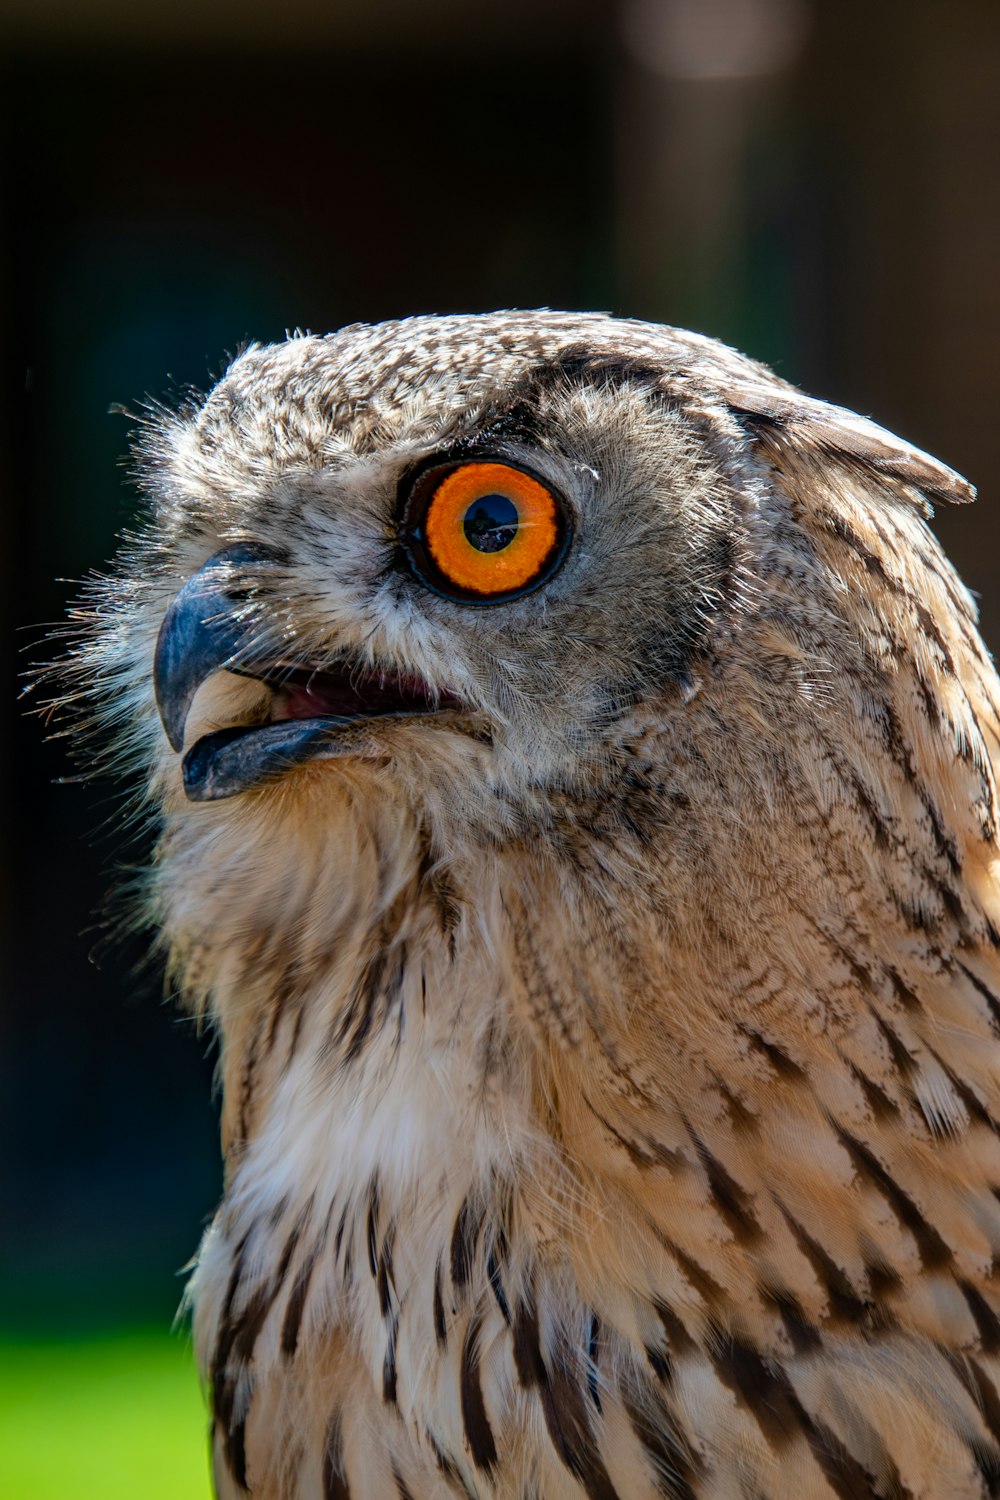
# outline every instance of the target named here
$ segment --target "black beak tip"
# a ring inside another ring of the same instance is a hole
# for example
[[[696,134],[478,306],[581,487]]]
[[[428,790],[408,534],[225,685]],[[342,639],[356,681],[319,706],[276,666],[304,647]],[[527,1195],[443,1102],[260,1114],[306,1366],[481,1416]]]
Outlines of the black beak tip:
[[[157,707],[168,740],[175,753],[182,749],[187,715],[198,683],[191,683],[186,660],[178,658],[184,632],[178,629],[173,604],[161,626],[154,655],[154,688]]]
[[[235,614],[233,568],[276,561],[273,553],[257,544],[241,543],[217,552],[187,580],[172,601],[160,627],[154,655],[154,691],[159,714],[169,742],[175,753],[183,747],[186,720],[197,689],[208,676],[235,661],[245,650],[247,642],[247,623]]]

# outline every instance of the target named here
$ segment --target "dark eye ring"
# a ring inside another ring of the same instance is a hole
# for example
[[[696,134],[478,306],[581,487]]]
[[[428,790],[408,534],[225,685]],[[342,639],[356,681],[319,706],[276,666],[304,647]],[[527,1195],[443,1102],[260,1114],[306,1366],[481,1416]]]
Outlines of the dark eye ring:
[[[566,504],[550,484],[525,466],[486,456],[432,465],[421,470],[404,485],[403,547],[412,572],[428,587],[451,600],[480,605],[504,602],[536,589],[554,574],[566,554],[571,532]]]

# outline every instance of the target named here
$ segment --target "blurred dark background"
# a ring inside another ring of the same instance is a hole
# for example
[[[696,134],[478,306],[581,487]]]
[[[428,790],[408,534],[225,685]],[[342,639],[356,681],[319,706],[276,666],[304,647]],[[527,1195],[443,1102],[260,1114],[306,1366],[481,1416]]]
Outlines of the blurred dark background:
[[[129,423],[108,408],[208,385],[243,340],[414,313],[542,305],[598,309],[687,325],[735,343],[814,392],[869,413],[961,469],[980,486],[981,502],[935,523],[967,581],[981,594],[986,638],[1000,642],[997,403],[1000,398],[1000,8],[994,0],[502,0],[269,0],[0,0],[0,261],[8,294],[0,314],[5,363],[0,484],[7,506],[2,554],[14,673],[45,654],[38,626],[61,619],[76,580],[102,565],[137,506],[120,467]],[[116,868],[143,857],[118,831],[114,789],[57,780],[75,774],[65,740],[46,741],[39,721],[14,717],[0,766],[7,803],[0,861],[0,906],[8,925],[0,1048],[0,1328],[170,1318],[180,1291],[176,1272],[193,1250],[218,1188],[211,1046],[164,1001],[162,977],[144,939],[106,941],[98,909]]]

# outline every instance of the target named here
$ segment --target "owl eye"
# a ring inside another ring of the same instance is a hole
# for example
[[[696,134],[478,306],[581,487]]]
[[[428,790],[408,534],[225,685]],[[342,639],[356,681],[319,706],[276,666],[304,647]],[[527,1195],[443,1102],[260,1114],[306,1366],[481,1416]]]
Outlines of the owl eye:
[[[563,503],[547,485],[527,470],[507,463],[477,459],[424,471],[414,483],[405,512],[405,545],[411,565],[422,581],[444,596],[469,603],[491,603],[513,598],[540,585],[553,573],[564,555],[569,530]]]

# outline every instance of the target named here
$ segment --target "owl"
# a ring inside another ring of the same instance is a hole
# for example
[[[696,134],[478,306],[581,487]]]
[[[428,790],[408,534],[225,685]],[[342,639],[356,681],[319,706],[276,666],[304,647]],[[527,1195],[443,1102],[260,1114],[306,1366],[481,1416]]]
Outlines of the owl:
[[[960,476],[867,420],[803,395],[759,365],[699,335],[637,322],[543,311],[408,319],[245,349],[205,399],[148,417],[137,442],[150,519],[83,605],[63,692],[84,699],[160,832],[144,891],[178,988],[219,1037],[225,1191],[189,1287],[195,1342],[211,1398],[214,1483],[220,1500],[974,1500],[1000,1493],[1000,900],[997,834],[998,680],[976,629],[975,607],[927,527],[930,502],[972,497]]]

